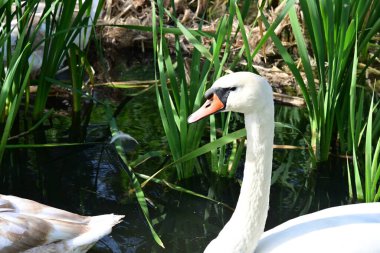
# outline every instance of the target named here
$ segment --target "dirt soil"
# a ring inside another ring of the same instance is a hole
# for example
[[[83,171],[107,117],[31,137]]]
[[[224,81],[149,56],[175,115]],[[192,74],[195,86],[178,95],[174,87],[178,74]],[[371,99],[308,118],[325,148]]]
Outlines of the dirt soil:
[[[99,82],[107,82],[114,81],[109,73],[112,73],[112,69],[124,59],[129,62],[136,57],[141,58],[152,51],[152,34],[113,25],[131,25],[152,26],[151,0],[106,0],[101,18],[97,23],[102,25],[97,29],[104,51],[105,61],[94,63]],[[302,96],[293,76],[274,46],[272,41],[268,40],[256,56],[253,63],[255,69],[271,83],[276,93],[300,97]],[[216,0],[212,1],[200,0],[174,0],[177,17],[185,27],[197,29],[202,17],[203,19],[202,31],[215,32],[220,17],[228,12],[226,0]],[[246,21],[245,29],[252,34],[249,40],[251,49],[255,48],[265,32],[264,25],[257,23],[253,26],[255,20],[258,14],[257,4],[251,4]],[[289,18],[287,16],[274,31],[290,53],[294,55],[294,59],[298,58],[296,44],[291,31]],[[264,8],[264,13],[270,23],[274,21],[284,7],[286,1],[275,1],[269,1],[270,5]],[[182,47],[185,58],[190,59],[193,48],[183,37]],[[232,52],[238,52],[243,45],[243,40],[238,35],[233,44]],[[291,96],[287,99],[285,95],[284,102],[296,105],[303,105],[303,100],[293,100]],[[173,12],[170,4],[171,0],[164,0],[166,8]],[[168,40],[174,50],[174,37],[167,35]],[[165,21],[169,27],[174,23],[167,17]],[[300,20],[303,19],[298,5],[296,9]],[[203,37],[203,45],[210,45],[210,41]],[[239,63],[243,68],[247,63],[243,58]],[[237,21],[234,29],[238,28]]]

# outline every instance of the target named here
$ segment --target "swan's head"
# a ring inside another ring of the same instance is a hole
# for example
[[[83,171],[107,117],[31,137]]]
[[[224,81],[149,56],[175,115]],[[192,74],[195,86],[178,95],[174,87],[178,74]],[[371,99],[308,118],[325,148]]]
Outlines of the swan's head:
[[[248,72],[238,72],[226,75],[215,81],[211,88],[206,91],[205,96],[207,100],[204,105],[191,115],[189,117],[187,122],[191,123],[195,122],[207,116],[220,111],[232,111],[247,114],[256,112],[261,113],[269,109],[273,111],[273,99],[272,90],[266,79],[258,75]]]

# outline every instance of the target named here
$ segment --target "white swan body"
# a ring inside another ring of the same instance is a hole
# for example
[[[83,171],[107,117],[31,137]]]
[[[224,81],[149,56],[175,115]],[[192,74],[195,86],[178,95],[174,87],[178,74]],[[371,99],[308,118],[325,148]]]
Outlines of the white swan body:
[[[188,119],[189,124],[218,111],[234,111],[244,113],[247,136],[247,148],[244,175],[239,198],[234,212],[231,218],[215,239],[205,249],[205,253],[217,253],[221,252],[230,253],[279,252],[283,253],[312,252],[380,252],[380,240],[378,236],[380,229],[380,203],[351,205],[332,208],[293,219],[263,234],[266,219],[269,206],[269,199],[272,164],[272,151],[274,131],[274,107],[271,87],[264,78],[249,72],[237,72],[223,77],[217,80],[205,95],[208,100],[200,109],[192,114]]]
[[[0,252],[5,253],[82,253],[86,252],[100,239],[111,232],[113,226],[119,223],[124,216],[111,214],[89,217],[91,216],[82,216],[62,210],[44,205],[34,201],[13,196],[5,195],[0,195]]]
[[[290,220],[264,233],[260,240],[255,252],[260,253],[273,252],[271,253],[294,252],[307,252],[314,253],[325,252],[345,252],[343,253],[355,252],[359,253],[380,252],[380,242],[379,238],[380,224],[380,203],[366,203],[364,204],[356,204],[329,208]]]

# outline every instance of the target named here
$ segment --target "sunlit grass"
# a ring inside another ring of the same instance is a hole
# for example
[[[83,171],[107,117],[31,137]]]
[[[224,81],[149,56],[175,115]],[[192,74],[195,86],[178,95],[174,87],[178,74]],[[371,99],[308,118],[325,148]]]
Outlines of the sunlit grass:
[[[227,70],[233,70],[237,68],[237,62],[244,58],[247,63],[245,69],[249,71],[254,71],[252,63],[254,54],[248,40],[249,36],[246,32],[242,15],[237,5],[237,1],[230,1],[228,13],[220,17],[215,34],[206,34],[202,32],[202,21],[199,25],[198,31],[190,30],[182,25],[173,14],[164,9],[162,1],[158,1],[158,26],[153,24],[154,41],[156,57],[158,65],[158,71],[161,87],[157,86],[157,98],[162,121],[169,145],[177,171],[177,175],[179,179],[188,177],[201,172],[202,168],[195,159],[183,161],[182,157],[186,156],[198,148],[204,135],[204,129],[208,121],[204,120],[191,125],[187,125],[187,117],[200,106],[204,99],[203,95],[206,89]],[[209,140],[211,144],[209,146],[211,171],[224,176],[233,176],[238,165],[245,142],[237,139],[228,141],[233,142],[231,155],[227,155],[227,146],[217,146],[215,141],[229,133],[230,119],[231,113],[211,116],[209,120]],[[175,46],[174,57],[170,52],[166,36],[167,31],[163,21],[165,15],[169,16],[174,22],[177,27],[170,30],[175,36]],[[191,57],[188,57],[191,66],[187,69],[178,34],[182,35],[193,47]],[[233,54],[231,50],[235,39],[240,32],[243,44],[239,54]],[[256,53],[268,38],[267,35],[256,49]],[[203,45],[203,38],[211,41],[209,45]],[[280,18],[284,17],[286,13],[282,12]],[[278,21],[271,29],[275,28],[279,23]],[[250,4],[245,0],[245,6]],[[233,29],[236,23],[238,29]],[[183,162],[177,164],[179,160]]]
[[[351,199],[368,202],[378,201],[380,198],[380,188],[379,184],[380,174],[380,163],[379,159],[380,149],[380,135],[378,129],[380,123],[377,121],[380,114],[378,108],[379,102],[374,103],[376,96],[374,92],[373,92],[370,104],[368,109],[366,107],[365,101],[369,100],[365,93],[365,90],[362,88],[359,95],[357,95],[356,81],[356,68],[358,64],[357,49],[357,43],[355,43],[355,55],[353,63],[354,66],[352,74],[350,94],[350,132],[352,140],[352,145],[353,161],[352,172],[353,176],[351,176],[350,166],[347,163],[347,169],[349,189],[349,195]],[[364,111],[368,110],[368,115]]]
[[[347,127],[349,110],[351,74],[353,70],[353,64],[355,41],[355,35],[357,34],[358,51],[360,55],[366,53],[367,46],[372,37],[380,30],[380,20],[370,14],[380,12],[380,5],[378,1],[318,1],[320,2],[301,0],[300,4],[304,20],[304,25],[309,36],[308,40],[305,39],[294,6],[290,8],[289,13],[292,29],[297,45],[298,53],[301,59],[303,70],[306,76],[307,82],[304,81],[298,68],[288,52],[282,45],[278,38],[271,31],[271,36],[280,53],[292,72],[303,94],[309,113],[309,118],[312,136],[311,141],[318,161],[324,161],[328,159],[332,142],[339,136],[342,146],[351,150],[351,146],[346,144],[351,142]],[[310,42],[314,58],[316,62],[316,70],[313,69],[313,65],[309,56],[307,42]],[[266,27],[270,26],[262,14]],[[365,65],[371,62],[366,60]]]
[[[380,173],[380,162],[379,158],[380,150],[380,137],[374,133],[374,126],[373,115],[378,112],[378,103],[374,104],[374,98],[372,97],[368,115],[368,121],[363,124],[365,125],[355,124],[360,127],[360,131],[356,131],[356,128],[352,128],[351,132],[354,140],[353,145],[353,158],[352,175],[350,170],[348,170],[348,178],[350,198],[355,200],[370,202],[378,201],[380,198],[380,189],[379,185]],[[360,105],[352,115],[351,118],[354,118],[356,113],[362,113],[363,108]],[[360,96],[361,102],[365,97]],[[349,164],[347,169],[350,169]],[[364,154],[360,151],[363,150]]]

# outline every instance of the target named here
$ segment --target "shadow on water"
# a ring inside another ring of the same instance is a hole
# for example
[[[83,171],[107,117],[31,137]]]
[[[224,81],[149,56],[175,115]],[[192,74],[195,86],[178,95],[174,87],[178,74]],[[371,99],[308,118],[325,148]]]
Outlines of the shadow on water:
[[[166,247],[162,249],[153,241],[129,183],[129,179],[111,145],[105,144],[72,148],[54,148],[11,150],[11,159],[3,164],[3,174],[1,178],[1,193],[10,194],[32,199],[52,206],[85,215],[95,215],[105,213],[115,213],[127,215],[124,221],[115,227],[111,235],[102,239],[90,252],[132,252],[202,252],[210,240],[216,236],[232,214],[232,210],[205,200],[184,193],[176,192],[162,186],[150,183],[143,189],[150,204],[151,218]],[[333,205],[339,205],[345,202],[347,186],[338,182],[345,182],[343,171],[345,161],[333,160],[316,171],[311,169],[307,149],[298,150],[274,149],[273,173],[270,206],[267,229],[296,216]],[[168,152],[156,106],[154,94],[134,97],[131,102],[120,115],[119,127],[137,139],[140,144],[135,151],[129,154],[131,161],[149,151],[158,150]],[[202,194],[210,196],[231,206],[235,206],[239,193],[239,185],[236,180],[222,178],[212,175],[194,177],[176,184]],[[307,122],[305,111],[301,109],[276,106],[276,121],[289,123],[297,127],[306,136]],[[92,138],[99,139],[107,143],[109,134],[102,113],[101,105],[97,105],[92,121],[93,127],[87,131]],[[305,147],[306,144],[300,133],[289,129],[276,129],[275,143]],[[153,173],[164,161],[166,157],[156,157],[135,169],[140,172]],[[166,173],[166,177],[171,180],[170,173]]]

